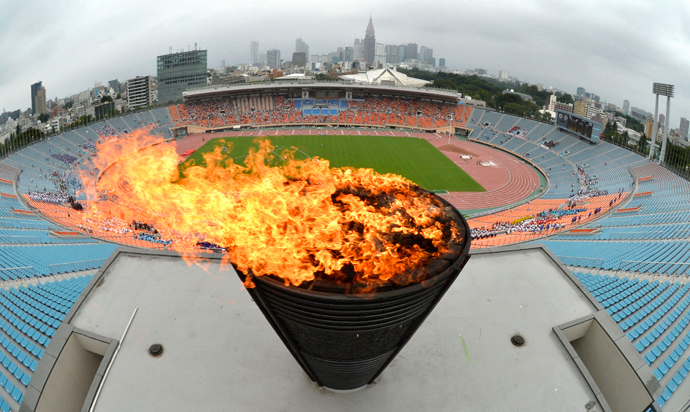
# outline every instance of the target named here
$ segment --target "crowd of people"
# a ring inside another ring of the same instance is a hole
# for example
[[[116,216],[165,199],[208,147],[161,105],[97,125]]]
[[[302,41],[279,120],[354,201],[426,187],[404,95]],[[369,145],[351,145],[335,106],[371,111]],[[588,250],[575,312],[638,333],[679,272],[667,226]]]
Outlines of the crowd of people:
[[[294,101],[283,96],[271,97],[266,96],[255,98],[229,98],[190,102],[171,107],[171,113],[174,121],[178,124],[194,124],[204,127],[218,127],[248,124],[255,125],[302,124],[393,125],[405,125],[413,127],[428,128],[442,127],[448,125],[453,116],[454,105],[422,101],[418,99],[381,97],[358,100],[348,100],[346,109],[334,106],[335,114],[329,109],[329,115],[321,114],[315,115],[296,108]]]
[[[82,148],[86,150],[92,151],[96,149],[96,146],[91,141],[87,140],[86,139],[82,145]]]
[[[96,132],[100,137],[99,141],[107,141],[119,137],[119,133],[112,127],[106,124],[104,124],[104,125],[96,130]]]
[[[71,165],[75,163],[77,159],[77,157],[68,154],[60,153],[58,154],[51,154],[51,157],[61,161],[66,164]]]
[[[164,240],[159,237],[156,237],[146,233],[139,233],[135,235],[135,239],[147,241],[160,244],[167,246],[171,245],[173,243],[171,239]]]
[[[101,220],[98,225],[98,229],[103,232],[111,232],[116,234],[125,235],[134,232],[127,225],[124,220],[113,217],[108,217],[108,218]]]
[[[532,217],[512,223],[513,222],[496,222],[489,228],[475,228],[471,229],[471,236],[473,240],[479,240],[494,237],[500,234],[527,233],[541,233],[547,231],[556,231],[565,228],[566,223],[557,221],[560,219],[549,215],[549,217],[539,218]]]
[[[30,199],[34,201],[39,202],[47,203],[57,205],[69,202],[70,198],[69,194],[63,193],[59,193],[47,191],[31,191],[31,189],[28,193]]]
[[[204,241],[196,241],[196,246],[201,249],[205,249],[214,251],[219,250],[226,250],[223,247],[216,244],[212,242]]]
[[[152,225],[140,221],[132,220],[130,223],[130,228],[134,230],[145,231],[149,232],[153,234],[158,234],[158,232],[156,228]]]
[[[567,224],[561,220],[567,216],[572,216],[569,223],[574,224],[581,222],[584,217],[586,221],[593,216],[601,213],[603,207],[598,207],[591,211],[585,216],[588,209],[584,207],[578,207],[578,205],[594,197],[608,195],[608,191],[604,190],[596,190],[590,191],[580,190],[568,199],[567,206],[545,210],[533,215],[512,221],[498,222],[493,223],[490,227],[471,228],[471,235],[472,239],[484,239],[503,234],[526,233],[541,233],[549,231],[557,231],[565,228]],[[622,198],[622,193],[618,193],[617,197],[609,201],[609,208]]]

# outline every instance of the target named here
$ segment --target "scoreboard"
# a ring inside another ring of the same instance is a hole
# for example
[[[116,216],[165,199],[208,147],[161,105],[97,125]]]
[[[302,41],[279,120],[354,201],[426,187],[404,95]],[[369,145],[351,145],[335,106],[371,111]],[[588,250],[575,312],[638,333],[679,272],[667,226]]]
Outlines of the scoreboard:
[[[597,122],[594,122],[589,119],[573,114],[573,113],[557,110],[556,113],[556,126],[561,129],[566,130],[579,136],[580,137],[585,139],[592,143],[598,143],[600,139],[601,129],[601,124]]]

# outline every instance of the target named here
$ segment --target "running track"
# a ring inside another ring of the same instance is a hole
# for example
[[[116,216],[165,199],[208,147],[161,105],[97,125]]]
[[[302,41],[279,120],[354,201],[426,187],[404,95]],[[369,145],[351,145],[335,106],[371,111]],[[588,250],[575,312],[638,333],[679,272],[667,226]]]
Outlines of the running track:
[[[188,150],[196,150],[204,144],[206,139],[241,136],[302,135],[353,135],[398,136],[424,138],[436,147],[487,190],[483,192],[452,192],[440,195],[460,210],[469,210],[498,208],[523,200],[538,188],[540,181],[536,171],[523,161],[502,151],[474,143],[458,140],[448,136],[430,133],[394,132],[390,131],[335,129],[324,130],[306,129],[287,129],[279,130],[246,131],[191,135],[177,142],[177,152],[181,154]],[[470,154],[472,159],[462,159],[462,154]],[[490,164],[490,166],[477,165],[478,160],[485,164]]]

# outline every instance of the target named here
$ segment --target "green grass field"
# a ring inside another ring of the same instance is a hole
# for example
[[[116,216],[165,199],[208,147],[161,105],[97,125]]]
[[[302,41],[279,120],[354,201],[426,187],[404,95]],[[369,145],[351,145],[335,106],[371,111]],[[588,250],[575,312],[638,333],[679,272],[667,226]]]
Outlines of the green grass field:
[[[339,136],[335,135],[319,136],[273,136],[267,137],[276,148],[274,152],[279,155],[285,148],[296,147],[295,158],[319,157],[329,160],[332,167],[371,168],[380,173],[392,173],[404,176],[427,190],[440,191],[458,191],[481,192],[486,190],[426,140],[417,138],[385,136]],[[231,150],[225,153],[237,163],[242,165],[250,147],[258,147],[255,141],[258,137],[246,136],[210,140],[189,157],[182,166],[182,170],[192,161],[200,165],[204,165],[202,153],[212,152],[217,145],[228,145],[223,140],[232,144]]]

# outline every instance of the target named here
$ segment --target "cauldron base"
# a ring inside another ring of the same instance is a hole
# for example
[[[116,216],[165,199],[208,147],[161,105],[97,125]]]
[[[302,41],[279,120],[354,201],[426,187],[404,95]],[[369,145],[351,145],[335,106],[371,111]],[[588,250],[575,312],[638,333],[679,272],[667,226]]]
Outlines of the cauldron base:
[[[372,384],[370,384],[362,386],[358,388],[343,390],[329,388],[325,386],[321,386],[320,388],[337,394],[349,394],[353,393],[358,392],[365,389],[374,384],[375,384],[375,382]]]

